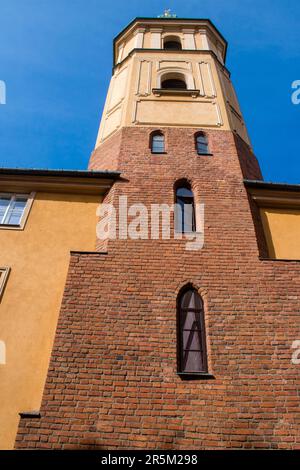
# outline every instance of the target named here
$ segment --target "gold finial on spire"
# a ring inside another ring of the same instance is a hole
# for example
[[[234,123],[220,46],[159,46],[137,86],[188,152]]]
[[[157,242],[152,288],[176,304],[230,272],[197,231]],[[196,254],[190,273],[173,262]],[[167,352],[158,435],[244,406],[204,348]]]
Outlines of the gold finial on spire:
[[[175,18],[178,16],[175,14],[171,14],[171,9],[165,9],[163,14],[162,15],[158,15],[158,18]]]

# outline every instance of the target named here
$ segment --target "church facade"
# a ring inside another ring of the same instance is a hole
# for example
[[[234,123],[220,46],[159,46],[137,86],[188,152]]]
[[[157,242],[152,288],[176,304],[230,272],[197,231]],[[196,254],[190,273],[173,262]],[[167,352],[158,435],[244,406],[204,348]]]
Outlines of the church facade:
[[[170,18],[136,18],[114,39],[114,68],[96,144],[87,172],[67,174],[0,173],[6,194],[41,193],[41,213],[45,201],[56,199],[57,212],[71,209],[81,227],[76,241],[69,231],[64,238],[64,253],[55,261],[63,272],[56,286],[55,275],[51,274],[57,302],[50,307],[51,289],[45,286],[45,296],[49,295],[47,322],[38,305],[26,326],[14,319],[22,351],[35,351],[29,339],[34,334],[41,344],[48,343],[40,356],[28,360],[25,374],[6,364],[5,413],[10,405],[13,416],[6,416],[5,426],[10,429],[10,440],[2,445],[30,449],[191,449],[239,448],[300,449],[299,366],[295,346],[300,338],[299,324],[300,252],[300,186],[264,182],[247,133],[246,127],[225,62],[227,42],[211,22],[205,19]],[[4,280],[0,313],[16,299],[12,286],[14,270],[9,258],[0,260],[0,266],[12,267]],[[2,215],[4,242],[17,235],[10,228],[8,208]],[[13,393],[17,378],[33,384],[31,392],[21,392],[22,400]],[[26,199],[26,226],[21,226],[24,237],[37,204],[33,194],[30,208]],[[5,324],[7,346],[13,341],[8,317]],[[32,297],[19,300],[23,308],[36,302]],[[33,259],[29,238],[27,262]],[[45,262],[52,266],[50,249]],[[11,181],[19,178],[20,189]],[[86,221],[84,207],[89,208]]]

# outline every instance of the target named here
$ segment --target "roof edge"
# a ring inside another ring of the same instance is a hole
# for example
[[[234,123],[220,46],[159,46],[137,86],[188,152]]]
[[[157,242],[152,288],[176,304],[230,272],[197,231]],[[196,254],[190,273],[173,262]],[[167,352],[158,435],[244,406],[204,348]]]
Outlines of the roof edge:
[[[260,180],[252,180],[244,179],[244,183],[246,187],[250,188],[267,189],[285,190],[288,191],[299,191],[300,193],[300,184],[294,184],[275,182],[268,182]]]
[[[126,27],[125,27],[114,37],[113,42],[113,62],[115,66],[115,43],[127,30],[131,28],[134,23],[140,21],[159,21],[157,22],[166,21],[176,21],[174,22],[181,21],[193,22],[198,21],[207,22],[215,31],[225,43],[224,62],[226,61],[227,50],[228,46],[228,42],[219,30],[211,20],[207,18],[184,18],[180,17],[172,18],[145,17],[136,17],[128,23]]]
[[[105,170],[101,171],[91,170],[76,170],[54,169],[25,168],[12,168],[0,167],[0,175],[4,175],[37,176],[74,177],[81,178],[86,178],[90,179],[95,178],[110,178],[115,179],[119,177],[121,173],[116,171]]]

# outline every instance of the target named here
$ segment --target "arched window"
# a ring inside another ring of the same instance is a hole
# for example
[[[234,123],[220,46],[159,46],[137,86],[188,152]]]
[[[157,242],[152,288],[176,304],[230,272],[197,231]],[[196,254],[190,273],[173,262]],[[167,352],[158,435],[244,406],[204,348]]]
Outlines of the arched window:
[[[208,373],[205,327],[203,301],[197,291],[191,286],[187,286],[179,295],[177,300],[178,344],[178,372],[187,373]]]
[[[181,74],[167,74],[166,76],[162,77],[161,86],[162,89],[187,89],[187,85],[184,76]]]
[[[164,40],[164,49],[167,50],[182,50],[182,47],[180,39],[176,36],[167,36]]]
[[[165,151],[165,141],[163,133],[159,131],[158,131],[151,133],[150,142],[151,152],[154,153],[164,153]]]
[[[202,132],[200,132],[195,135],[195,141],[197,153],[200,155],[210,154],[207,136]]]
[[[175,201],[175,228],[176,232],[181,233],[188,233],[196,231],[195,208],[194,199],[194,195],[188,182],[184,182],[176,186]]]

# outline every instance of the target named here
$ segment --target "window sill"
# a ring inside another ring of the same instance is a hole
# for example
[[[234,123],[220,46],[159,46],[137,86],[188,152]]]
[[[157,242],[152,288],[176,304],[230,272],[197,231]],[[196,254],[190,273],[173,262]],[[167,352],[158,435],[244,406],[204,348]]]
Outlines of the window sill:
[[[213,156],[213,154],[211,153],[201,153],[197,152],[197,155],[200,156]]]
[[[4,224],[0,224],[0,230],[23,230],[24,227],[20,225]]]
[[[165,151],[163,152],[151,152],[151,155],[164,155],[168,153]]]
[[[153,88],[152,90],[153,94],[157,96],[166,95],[175,95],[190,96],[195,97],[199,96],[201,90],[197,89],[169,89],[157,88]]]
[[[39,411],[30,411],[26,412],[20,412],[19,415],[21,419],[40,419],[41,417],[41,415]]]
[[[192,231],[184,231],[186,232],[175,230],[175,234],[184,236],[184,235],[188,236],[193,235],[201,235],[204,233],[201,231],[196,231],[198,230]]]
[[[300,262],[300,259],[298,258],[293,259],[277,258],[266,258],[260,257],[259,260],[262,261],[280,262]]]
[[[183,380],[208,380],[215,379],[215,376],[209,373],[202,372],[204,373],[198,372],[177,372],[177,375]]]

